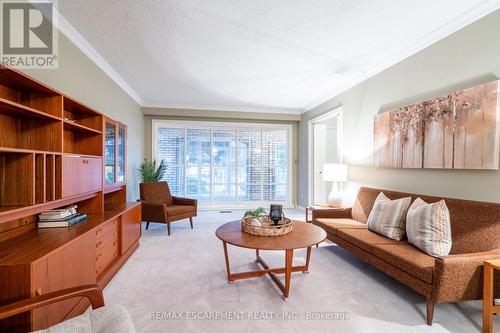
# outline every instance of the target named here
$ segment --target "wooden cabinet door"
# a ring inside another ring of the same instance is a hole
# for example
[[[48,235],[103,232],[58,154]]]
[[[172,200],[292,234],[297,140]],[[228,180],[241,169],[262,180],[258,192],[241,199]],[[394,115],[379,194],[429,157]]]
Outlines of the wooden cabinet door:
[[[48,262],[47,258],[33,264],[32,267],[32,287],[31,296],[34,297],[47,293],[49,289],[48,284]],[[32,324],[31,329],[32,331],[39,330],[49,327],[48,320],[48,307],[43,307],[32,310]]]
[[[122,240],[121,253],[123,254],[140,238],[141,234],[141,205],[138,206],[128,211],[121,216],[121,226],[122,230],[121,234]]]
[[[62,196],[63,198],[72,196],[93,191],[99,191],[102,187],[102,159],[98,158],[75,156],[62,156]]]
[[[66,288],[96,283],[95,268],[96,270],[95,251],[95,235],[88,233],[65,246],[59,249],[47,258],[48,285],[47,292],[57,291]],[[63,321],[73,308],[82,298],[75,298],[46,306],[46,318],[48,326],[50,326]]]

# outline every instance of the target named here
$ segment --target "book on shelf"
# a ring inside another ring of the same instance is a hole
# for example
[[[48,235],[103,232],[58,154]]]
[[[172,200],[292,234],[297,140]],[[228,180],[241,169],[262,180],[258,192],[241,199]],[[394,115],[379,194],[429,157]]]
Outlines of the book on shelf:
[[[68,227],[84,221],[87,220],[87,214],[77,214],[69,218],[62,220],[40,220],[38,223],[38,228],[42,228],[63,227]]]
[[[62,209],[55,209],[43,212],[39,214],[39,220],[64,219],[72,216],[77,214],[76,205],[72,205]]]

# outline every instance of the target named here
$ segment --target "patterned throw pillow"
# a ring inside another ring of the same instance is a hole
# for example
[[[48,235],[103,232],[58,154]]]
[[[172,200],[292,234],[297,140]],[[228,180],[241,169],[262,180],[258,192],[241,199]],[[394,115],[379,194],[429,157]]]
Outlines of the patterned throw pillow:
[[[369,215],[367,223],[368,229],[372,231],[398,241],[404,238],[406,230],[405,227],[405,219],[407,210],[411,203],[411,197],[404,198],[395,200],[391,200],[385,196],[383,192],[381,192],[376,199],[373,207]]]
[[[450,219],[449,211],[444,200],[431,204],[426,203],[422,199],[417,198],[408,210],[406,229],[409,242],[424,252],[434,257],[445,256],[449,254],[452,246],[452,241]]]

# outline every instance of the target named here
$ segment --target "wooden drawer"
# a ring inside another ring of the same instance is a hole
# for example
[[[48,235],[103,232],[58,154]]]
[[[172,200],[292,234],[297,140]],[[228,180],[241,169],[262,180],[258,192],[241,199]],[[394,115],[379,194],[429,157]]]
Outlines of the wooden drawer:
[[[119,253],[119,248],[118,239],[108,243],[104,243],[96,253],[96,277],[100,274],[118,257]]]
[[[119,244],[119,242],[118,231],[110,231],[102,237],[101,238],[96,240],[96,247],[97,253],[110,244]]]
[[[94,191],[99,191],[102,187],[102,158],[85,157],[77,156],[62,156],[62,198]]]
[[[118,219],[114,219],[105,223],[104,223],[96,229],[96,239],[98,243],[101,240],[106,239],[111,237],[115,237],[113,235],[115,232],[117,237],[118,235]]]
[[[114,219],[104,223],[96,229],[96,277],[100,274],[118,257],[119,253],[119,224],[118,219]]]

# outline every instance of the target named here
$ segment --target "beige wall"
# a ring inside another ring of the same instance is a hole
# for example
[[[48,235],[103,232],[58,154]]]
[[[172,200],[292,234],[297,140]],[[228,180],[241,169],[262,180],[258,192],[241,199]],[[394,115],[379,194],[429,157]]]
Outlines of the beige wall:
[[[127,168],[127,194],[128,200],[135,201],[138,197],[138,185],[137,168],[144,155],[144,125],[142,112],[138,104],[132,99],[103,72],[84,54],[61,33],[59,33],[59,70],[30,70],[26,72],[30,75],[112,118],[125,123],[128,127]]]
[[[217,111],[186,110],[172,109],[148,108],[142,108],[145,115],[144,119],[145,125],[145,154],[147,158],[151,158],[152,154],[152,120],[156,119],[194,121],[206,122],[210,121],[215,122],[265,123],[288,124],[292,124],[292,161],[292,179],[294,180],[292,186],[292,203],[297,203],[297,182],[298,176],[297,167],[298,145],[298,123],[299,115],[281,114],[268,114],[264,113],[260,114],[241,112]]]
[[[374,168],[372,151],[373,143],[373,117],[379,112],[495,79],[500,77],[500,44],[498,34],[500,30],[500,11],[497,11],[475,23],[442,40],[306,113],[302,115],[299,130],[299,202],[303,205],[307,204],[308,168],[307,162],[308,152],[308,120],[339,106],[343,106],[344,116],[344,161],[350,165],[350,188],[365,184],[390,189],[487,201],[500,202],[500,171],[419,170],[403,170]]]

